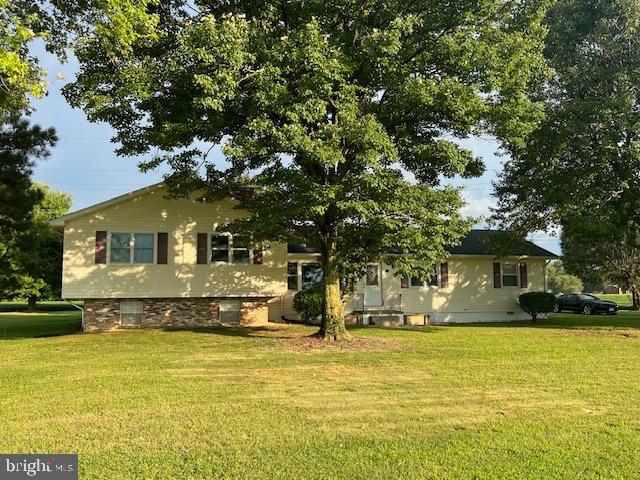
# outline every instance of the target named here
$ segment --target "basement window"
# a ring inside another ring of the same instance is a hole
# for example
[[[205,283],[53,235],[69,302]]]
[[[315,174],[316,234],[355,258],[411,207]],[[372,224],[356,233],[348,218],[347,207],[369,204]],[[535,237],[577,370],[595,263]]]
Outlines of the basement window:
[[[139,326],[142,324],[143,306],[143,301],[123,300],[120,303],[120,326]]]
[[[240,300],[234,299],[229,299],[227,300],[221,300],[219,304],[219,321],[222,323],[240,323],[240,316],[241,304]]]

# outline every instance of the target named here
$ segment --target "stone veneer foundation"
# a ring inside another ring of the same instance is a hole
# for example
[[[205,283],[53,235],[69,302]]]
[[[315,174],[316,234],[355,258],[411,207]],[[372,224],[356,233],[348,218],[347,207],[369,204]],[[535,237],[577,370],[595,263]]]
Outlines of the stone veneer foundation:
[[[105,331],[121,328],[165,328],[188,327],[207,327],[221,324],[219,308],[221,300],[233,300],[233,299],[213,297],[203,298],[169,298],[147,299],[125,299],[143,302],[142,322],[140,326],[120,326],[120,299],[85,299],[84,306],[84,332]],[[240,325],[251,325],[268,323],[268,298],[242,298],[235,300],[240,300]]]

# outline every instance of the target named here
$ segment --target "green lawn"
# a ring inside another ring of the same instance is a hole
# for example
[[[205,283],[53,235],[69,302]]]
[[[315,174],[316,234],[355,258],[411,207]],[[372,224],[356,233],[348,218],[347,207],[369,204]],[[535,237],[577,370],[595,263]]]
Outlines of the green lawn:
[[[20,312],[0,313],[0,339],[56,336],[79,332],[81,328],[80,311],[68,312],[44,312],[26,313]]]
[[[341,479],[350,478],[481,479],[639,478],[640,457],[640,315],[625,311],[616,317],[563,315],[534,324],[433,327],[414,330],[361,328],[351,331],[372,343],[370,351],[302,350],[286,339],[312,333],[312,328],[296,326],[198,331],[136,331],[34,338],[34,327],[24,327],[25,337],[0,341],[0,410],[2,414],[1,452],[79,452],[82,478],[108,479],[221,478]],[[72,317],[78,326],[78,314],[49,314],[32,318],[47,332],[72,330]],[[28,317],[2,314],[0,320],[13,322],[15,336]]]
[[[595,296],[601,299],[606,300],[612,301],[616,303],[620,306],[632,306],[631,295],[629,294],[595,294]]]

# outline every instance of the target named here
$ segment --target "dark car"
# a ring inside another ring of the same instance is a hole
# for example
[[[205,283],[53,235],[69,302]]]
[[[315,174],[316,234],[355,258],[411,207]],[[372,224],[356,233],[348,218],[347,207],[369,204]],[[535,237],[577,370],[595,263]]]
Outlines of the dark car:
[[[618,312],[618,307],[616,303],[610,301],[602,300],[592,295],[586,294],[564,294],[557,297],[554,312],[561,312],[566,310],[589,315],[596,313],[604,313],[614,315]]]

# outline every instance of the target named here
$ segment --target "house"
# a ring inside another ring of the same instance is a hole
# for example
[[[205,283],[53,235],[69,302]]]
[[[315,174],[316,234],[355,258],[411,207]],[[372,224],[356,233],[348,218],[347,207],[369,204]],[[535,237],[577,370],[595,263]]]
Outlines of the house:
[[[623,293],[621,288],[617,285],[613,284],[614,285],[608,285],[608,286],[604,288],[603,293],[606,294],[619,294]]]
[[[318,250],[294,244],[270,244],[262,251],[251,250],[248,244],[221,231],[221,226],[243,215],[233,198],[205,204],[186,199],[168,199],[163,184],[156,184],[55,219],[51,224],[64,233],[63,298],[84,300],[84,329],[90,332],[122,327],[185,327],[208,326],[220,323],[257,324],[299,319],[291,304],[296,291],[318,284],[322,278]],[[372,265],[347,305],[348,318],[351,322],[386,325],[513,320],[527,318],[517,305],[517,295],[525,291],[545,289],[545,264],[555,255],[529,242],[516,245],[506,258],[498,259],[490,252],[487,241],[496,231],[474,230],[464,239],[461,245],[451,248],[447,261],[439,265],[430,279],[399,278],[389,265]]]

